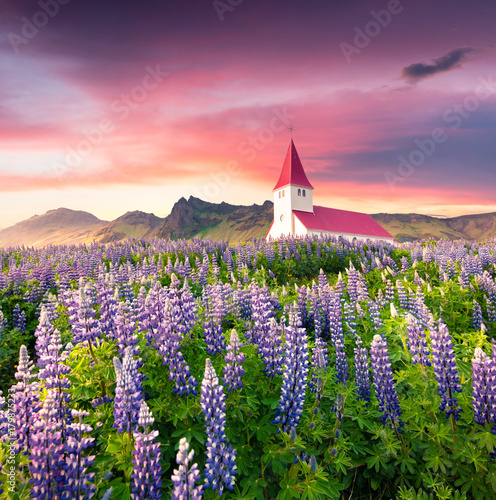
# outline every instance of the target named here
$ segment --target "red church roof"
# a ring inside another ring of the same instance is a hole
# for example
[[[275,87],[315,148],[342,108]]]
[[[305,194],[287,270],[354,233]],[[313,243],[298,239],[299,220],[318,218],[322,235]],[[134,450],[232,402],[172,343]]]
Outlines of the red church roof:
[[[314,213],[305,212],[294,210],[295,215],[307,229],[318,231],[324,231],[367,236],[372,237],[394,238],[386,230],[367,214],[324,207],[318,206],[314,206]]]
[[[313,189],[313,187],[308,180],[297,152],[292,139],[291,140],[283,166],[279,179],[273,190],[276,190],[287,185],[291,184]]]

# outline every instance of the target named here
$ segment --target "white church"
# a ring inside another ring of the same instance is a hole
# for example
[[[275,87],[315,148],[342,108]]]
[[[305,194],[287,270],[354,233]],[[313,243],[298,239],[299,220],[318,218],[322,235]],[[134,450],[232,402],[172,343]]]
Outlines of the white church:
[[[313,187],[308,180],[292,139],[291,140],[279,179],[273,190],[274,200],[274,219],[266,236],[267,239],[275,239],[286,236],[327,235],[346,238],[351,241],[355,239],[361,241],[371,240],[392,243],[395,238],[367,214],[330,208],[314,205],[313,200]]]

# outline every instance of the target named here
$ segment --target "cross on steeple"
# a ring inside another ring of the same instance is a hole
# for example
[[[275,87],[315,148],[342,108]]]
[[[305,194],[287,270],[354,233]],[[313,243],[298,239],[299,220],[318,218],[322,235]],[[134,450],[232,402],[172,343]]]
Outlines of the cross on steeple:
[[[291,137],[292,139],[292,133],[294,130],[294,128],[291,124],[288,128],[288,131],[290,131]]]

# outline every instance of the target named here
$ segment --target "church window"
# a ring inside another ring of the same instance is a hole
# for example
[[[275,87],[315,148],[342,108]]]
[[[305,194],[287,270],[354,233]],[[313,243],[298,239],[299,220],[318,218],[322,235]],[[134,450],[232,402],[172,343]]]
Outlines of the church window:
[[[282,191],[282,195],[284,198],[285,194],[285,190]]]
[[[279,198],[281,198],[281,191],[279,191]]]
[[[302,193],[304,198],[305,196],[306,198],[306,190],[304,189]]]
[[[301,189],[298,189],[298,196],[301,196]]]

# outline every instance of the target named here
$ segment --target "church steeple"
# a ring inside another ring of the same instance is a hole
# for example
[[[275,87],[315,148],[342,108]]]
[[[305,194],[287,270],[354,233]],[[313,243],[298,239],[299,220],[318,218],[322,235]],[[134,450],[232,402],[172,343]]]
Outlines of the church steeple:
[[[289,185],[293,185],[309,189],[313,189],[313,187],[308,180],[303,167],[292,138],[291,139],[279,179],[274,188],[273,192],[281,188]]]

